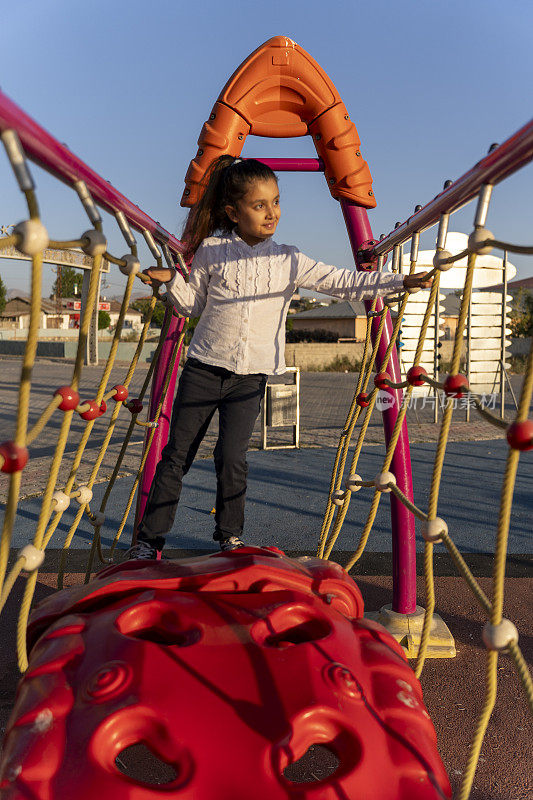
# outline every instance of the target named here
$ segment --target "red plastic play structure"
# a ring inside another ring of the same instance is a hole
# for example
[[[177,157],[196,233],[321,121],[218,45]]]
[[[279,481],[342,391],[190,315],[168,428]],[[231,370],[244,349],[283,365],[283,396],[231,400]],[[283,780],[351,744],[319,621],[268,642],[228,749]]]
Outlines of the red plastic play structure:
[[[435,732],[423,703],[421,689],[395,640],[379,625],[363,619],[363,601],[357,586],[339,565],[313,558],[290,559],[274,548],[247,548],[168,564],[134,561],[103,570],[91,584],[62,591],[43,601],[35,612],[29,630],[30,660],[6,734],[1,787],[4,800],[75,798],[79,800],[148,800],[162,795],[188,800],[280,800],[287,798],[331,799],[432,800],[451,795],[447,777],[437,752]],[[124,775],[116,761],[127,747],[141,743],[174,773],[168,783],[158,785]],[[322,780],[291,781],[288,768],[317,743],[328,748],[338,763],[335,770]]]

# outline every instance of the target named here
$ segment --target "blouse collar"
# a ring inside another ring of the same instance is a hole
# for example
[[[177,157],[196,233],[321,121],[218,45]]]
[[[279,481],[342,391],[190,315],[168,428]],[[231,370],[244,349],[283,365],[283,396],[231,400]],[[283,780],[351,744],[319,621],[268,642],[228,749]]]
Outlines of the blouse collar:
[[[232,243],[243,253],[250,257],[263,254],[269,251],[270,248],[271,238],[264,240],[253,246],[248,245],[237,233],[235,228],[230,235]]]

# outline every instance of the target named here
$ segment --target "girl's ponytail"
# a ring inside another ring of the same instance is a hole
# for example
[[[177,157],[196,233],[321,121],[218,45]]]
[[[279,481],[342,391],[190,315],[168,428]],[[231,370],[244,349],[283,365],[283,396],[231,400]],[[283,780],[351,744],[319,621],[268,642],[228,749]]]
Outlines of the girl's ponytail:
[[[241,160],[229,155],[222,155],[213,162],[209,169],[207,186],[201,198],[190,210],[183,231],[183,241],[187,248],[185,254],[186,260],[192,257],[203,240],[217,231],[230,233],[236,225],[229,218],[225,210],[226,205],[235,205],[246,193],[249,183],[255,180],[277,180],[275,173],[266,165],[254,159]]]

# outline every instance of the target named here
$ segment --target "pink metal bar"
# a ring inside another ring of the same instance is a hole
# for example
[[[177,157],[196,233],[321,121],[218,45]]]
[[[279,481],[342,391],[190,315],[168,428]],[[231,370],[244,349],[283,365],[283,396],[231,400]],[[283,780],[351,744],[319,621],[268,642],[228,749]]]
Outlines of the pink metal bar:
[[[256,160],[265,164],[275,171],[289,171],[312,172],[324,172],[324,163],[322,159],[312,158],[257,158]]]
[[[382,255],[392,250],[394,246],[403,243],[416,232],[420,232],[437,223],[442,213],[455,211],[477,195],[483,184],[496,184],[528,163],[533,159],[533,119],[487,155],[472,168],[438,195],[418,212],[409,218],[376,245],[373,252],[377,255]]]
[[[168,232],[78,158],[40,126],[5,95],[0,91],[0,131],[11,129],[16,130],[27,157],[71,187],[78,180],[84,181],[94,201],[99,205],[112,213],[123,212],[131,226],[140,231],[149,230],[156,240],[167,245],[173,253],[182,252],[184,248],[180,241]],[[179,362],[179,355],[164,399],[159,422],[146,463],[137,500],[136,525],[144,511],[148,493],[163,448],[167,441]],[[164,382],[174,346],[184,326],[184,319],[173,316],[165,342],[162,348],[152,384],[149,414],[149,419],[152,420],[161,397]]]
[[[411,614],[415,612],[416,604],[416,549],[414,517],[395,496],[391,494],[391,515],[393,574],[393,590],[392,609],[398,613]],[[397,486],[412,502],[413,496],[411,464],[407,425],[404,420],[390,468],[397,480]],[[340,200],[353,252],[355,258],[358,249],[362,244],[372,239],[372,233],[366,210],[346,200]],[[395,404],[382,412],[386,445],[390,441],[401,403],[403,392],[399,390],[393,390]],[[392,325],[390,314],[388,313],[378,349],[377,363],[381,364],[392,335]],[[399,360],[394,347],[387,368],[393,382],[401,382]],[[372,325],[371,332],[372,341],[375,340],[379,324],[376,317]],[[383,309],[383,300],[377,299],[376,311]],[[365,301],[367,312],[372,305],[371,301]]]
[[[173,252],[183,252],[184,248],[181,242],[129,200],[76,156],[65,146],[53,137],[4,94],[0,91],[0,131],[12,129],[17,132],[25,152],[29,158],[59,179],[71,186],[78,180],[84,181],[95,202],[112,213],[122,210],[132,227],[140,231],[144,229],[150,231],[157,241],[166,242]]]
[[[168,440],[172,409],[181,351],[180,348],[164,399],[158,425],[145,465],[137,500],[135,523],[135,531],[143,516],[151,484],[164,447]],[[170,363],[174,347],[180,336],[185,323],[184,319],[173,315],[170,324],[165,341],[162,347],[158,362],[155,368],[152,383],[148,420],[153,420],[163,392],[165,379]],[[149,434],[148,430],[145,439],[145,446]],[[167,314],[172,313],[167,308]]]

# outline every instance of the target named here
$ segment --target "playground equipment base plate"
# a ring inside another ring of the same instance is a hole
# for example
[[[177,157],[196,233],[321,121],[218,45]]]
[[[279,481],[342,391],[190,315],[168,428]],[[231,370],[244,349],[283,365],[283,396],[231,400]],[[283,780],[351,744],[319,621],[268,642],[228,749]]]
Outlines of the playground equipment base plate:
[[[391,604],[387,604],[378,611],[365,613],[365,617],[383,625],[402,647],[407,658],[412,659],[416,658],[421,637],[425,611],[423,607],[417,605],[414,614],[403,614],[393,611]],[[426,654],[426,658],[452,658],[456,656],[456,651],[454,639],[448,627],[444,621],[438,614],[434,614]]]

